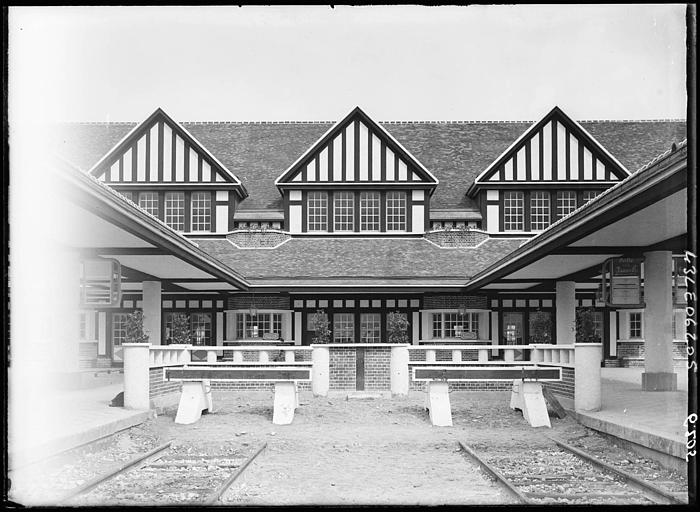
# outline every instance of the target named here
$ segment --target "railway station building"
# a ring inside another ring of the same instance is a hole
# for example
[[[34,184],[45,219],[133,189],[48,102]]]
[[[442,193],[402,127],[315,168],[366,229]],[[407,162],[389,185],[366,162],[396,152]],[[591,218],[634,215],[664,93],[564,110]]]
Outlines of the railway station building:
[[[570,345],[582,340],[601,343],[601,366],[645,366],[644,390],[675,390],[674,366],[686,365],[684,282],[681,273],[687,241],[686,212],[687,154],[685,121],[577,121],[557,106],[534,122],[378,122],[358,107],[336,122],[179,122],[159,108],[141,123],[74,123],[61,126],[52,142],[62,161],[59,172],[76,193],[72,200],[97,220],[76,219],[81,260],[119,262],[121,297],[115,307],[84,308],[77,314],[69,364],[73,369],[121,366],[127,314],[142,308],[151,346],[170,345],[174,316],[185,312],[190,322],[193,346],[220,346],[219,360],[226,360],[228,349],[248,345],[309,346],[316,335],[312,321],[319,310],[328,319],[332,344],[379,346],[389,343],[389,314],[398,312],[407,321],[410,346]],[[603,263],[621,261],[631,264],[639,283],[636,307],[611,305]],[[355,349],[351,366],[364,368],[370,383],[373,364],[389,364]],[[576,320],[593,325],[589,339],[576,339]],[[490,350],[488,359],[506,358],[504,350]],[[511,357],[528,357],[520,347]],[[467,351],[458,358],[478,357]]]

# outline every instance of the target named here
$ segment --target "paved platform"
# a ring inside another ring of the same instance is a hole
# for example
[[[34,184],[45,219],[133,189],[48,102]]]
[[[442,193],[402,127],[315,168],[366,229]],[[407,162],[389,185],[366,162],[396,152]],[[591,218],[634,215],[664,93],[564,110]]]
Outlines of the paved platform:
[[[29,390],[23,393],[19,399],[17,394],[12,394],[9,409],[9,454],[11,467],[18,467],[62,451],[90,442],[118,431],[141,423],[153,415],[153,411],[137,411],[108,406],[111,401],[123,388],[123,381],[105,384],[89,389],[66,391]]]
[[[602,410],[595,412],[575,413],[578,421],[586,426],[658,453],[661,461],[678,468],[685,467],[686,443],[684,422],[688,410],[687,375],[684,370],[677,369],[679,390],[674,392],[647,392],[641,390],[641,380],[642,368],[602,368]],[[566,404],[567,408],[573,409],[572,404]]]

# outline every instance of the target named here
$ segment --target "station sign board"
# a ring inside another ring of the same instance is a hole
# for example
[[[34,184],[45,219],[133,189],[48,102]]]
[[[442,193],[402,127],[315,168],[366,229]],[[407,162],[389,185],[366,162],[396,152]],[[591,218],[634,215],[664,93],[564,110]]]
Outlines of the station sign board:
[[[644,258],[637,258],[622,257],[618,258],[610,258],[603,263],[601,271],[602,277],[602,291],[604,303],[608,306],[622,308],[639,308],[645,306],[642,297],[641,274],[641,269]]]
[[[111,259],[94,258],[81,260],[81,269],[80,304],[83,308],[103,307],[119,307],[121,302],[121,270],[119,261]]]

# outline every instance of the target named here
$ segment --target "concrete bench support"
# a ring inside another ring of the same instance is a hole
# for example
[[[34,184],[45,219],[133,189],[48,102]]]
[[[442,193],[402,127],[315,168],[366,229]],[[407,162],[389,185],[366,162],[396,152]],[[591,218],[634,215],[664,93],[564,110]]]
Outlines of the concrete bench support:
[[[551,424],[548,413],[547,408],[542,389],[542,384],[537,382],[530,382],[519,380],[514,380],[511,395],[510,408],[522,411],[524,419],[533,427],[545,426],[551,428]]]
[[[192,424],[199,420],[203,411],[213,412],[213,402],[211,394],[210,380],[203,380],[201,381],[186,381],[182,383],[182,391],[175,422],[179,424]]]
[[[429,410],[430,419],[433,426],[452,426],[451,404],[449,398],[449,387],[447,382],[437,381],[427,382],[426,403],[425,408]]]
[[[295,410],[298,406],[298,394],[296,382],[276,382],[275,387],[273,417],[273,424],[282,425],[291,424],[294,417]]]

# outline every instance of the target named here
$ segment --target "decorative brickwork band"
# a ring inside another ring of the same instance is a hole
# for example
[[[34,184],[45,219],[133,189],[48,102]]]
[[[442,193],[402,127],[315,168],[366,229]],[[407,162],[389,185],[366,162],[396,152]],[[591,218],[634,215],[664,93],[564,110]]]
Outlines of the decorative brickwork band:
[[[433,231],[429,232],[424,235],[426,239],[441,247],[474,247],[478,245],[489,238],[488,234],[484,232],[474,230],[452,229],[447,230]]]
[[[276,309],[287,310],[291,309],[289,296],[271,295],[267,295],[237,294],[229,297],[228,304],[228,309],[249,309],[254,306],[257,309]]]
[[[424,297],[424,309],[447,309],[462,308],[487,309],[487,299],[485,296],[465,295],[434,295]]]
[[[273,248],[278,246],[291,238],[288,234],[280,231],[268,230],[262,230],[258,231],[250,230],[235,231],[227,235],[227,239],[240,248]]]

